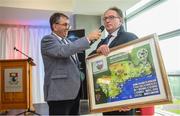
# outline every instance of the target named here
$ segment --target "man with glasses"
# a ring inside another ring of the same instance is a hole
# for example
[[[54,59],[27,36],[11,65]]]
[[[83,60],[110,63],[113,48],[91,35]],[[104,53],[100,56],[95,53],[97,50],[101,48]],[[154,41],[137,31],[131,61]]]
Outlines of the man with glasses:
[[[108,35],[104,40],[103,38],[97,46],[96,50],[89,54],[91,55],[97,53],[105,55],[107,55],[111,52],[110,51],[109,49],[114,47],[128,42],[138,38],[135,34],[127,32],[125,32],[124,28],[122,24],[123,24],[123,14],[121,10],[116,7],[112,7],[105,11],[103,21],[104,21],[104,25],[108,33]],[[118,111],[110,112],[105,112],[102,114],[107,115],[131,115],[135,114],[135,111],[132,109],[127,108],[123,108]]]
[[[50,25],[52,32],[50,35],[45,35],[41,41],[41,52],[43,60],[44,66],[45,75],[44,82],[44,97],[45,101],[47,101],[49,108],[49,114],[52,115],[78,115],[79,113],[80,89],[81,85],[80,75],[81,75],[79,68],[79,64],[77,56],[76,58],[76,53],[77,53],[84,50],[89,48],[90,46],[90,42],[98,39],[102,35],[101,34],[98,30],[96,31],[91,32],[87,37],[84,37],[73,42],[68,41],[66,38],[69,28],[70,30],[69,18],[65,14],[59,13],[54,13],[50,18]]]

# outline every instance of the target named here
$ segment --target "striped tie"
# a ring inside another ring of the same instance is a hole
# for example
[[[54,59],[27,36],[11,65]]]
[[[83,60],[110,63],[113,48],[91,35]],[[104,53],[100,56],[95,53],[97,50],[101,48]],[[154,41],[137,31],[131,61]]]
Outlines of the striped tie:
[[[109,40],[112,36],[110,33],[104,40],[103,44],[108,44]]]
[[[78,58],[77,54],[73,54],[75,55],[70,56],[71,58],[77,66],[79,69],[80,75],[80,79],[82,82],[85,78],[85,77],[84,73],[80,71],[81,68],[79,59]],[[68,44],[70,42],[66,39],[62,39],[62,40],[64,44]]]
[[[79,63],[78,59],[77,54],[73,54],[75,55],[70,56],[74,62],[74,63],[78,65],[79,68]],[[62,40],[64,44],[68,44],[70,42],[66,39],[62,39]]]

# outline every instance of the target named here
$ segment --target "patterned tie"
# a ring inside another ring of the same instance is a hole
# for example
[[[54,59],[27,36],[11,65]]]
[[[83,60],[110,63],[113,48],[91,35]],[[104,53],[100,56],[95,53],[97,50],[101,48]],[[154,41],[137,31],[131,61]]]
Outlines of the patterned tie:
[[[73,54],[75,55],[70,56],[71,58],[77,66],[79,69],[80,75],[80,79],[82,82],[85,78],[85,77],[84,73],[80,71],[81,68],[79,59],[78,58],[77,54]],[[63,43],[66,44],[70,43],[71,42],[66,39],[62,39]]]
[[[112,36],[110,33],[104,40],[103,44],[108,44],[109,40]]]
[[[77,55],[78,54],[73,54],[75,55],[70,56],[74,62],[74,63],[78,65],[79,68],[79,61]],[[64,44],[68,44],[70,42],[66,39],[62,39],[62,40]]]

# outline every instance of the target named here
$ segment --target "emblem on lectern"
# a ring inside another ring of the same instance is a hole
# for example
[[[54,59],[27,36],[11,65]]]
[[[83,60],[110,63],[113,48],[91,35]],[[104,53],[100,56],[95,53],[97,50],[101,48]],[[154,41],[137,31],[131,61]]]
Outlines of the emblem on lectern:
[[[22,76],[23,72],[22,68],[8,68],[4,70],[4,84],[5,92],[21,92],[23,91],[23,87],[22,80],[23,82]]]
[[[16,72],[10,72],[9,75],[9,79],[10,77],[9,82],[10,84],[17,85],[19,82],[18,77],[18,73]]]

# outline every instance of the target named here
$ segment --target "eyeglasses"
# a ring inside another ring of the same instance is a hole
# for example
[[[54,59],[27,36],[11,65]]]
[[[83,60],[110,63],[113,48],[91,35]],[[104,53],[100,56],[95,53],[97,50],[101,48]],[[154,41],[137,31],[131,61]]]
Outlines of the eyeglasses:
[[[106,21],[107,19],[110,20],[114,20],[115,18],[119,18],[121,17],[109,16],[108,17],[104,17],[103,20]]]
[[[61,23],[55,23],[66,27],[68,28],[66,29],[71,29],[71,25],[67,23],[59,24]]]

